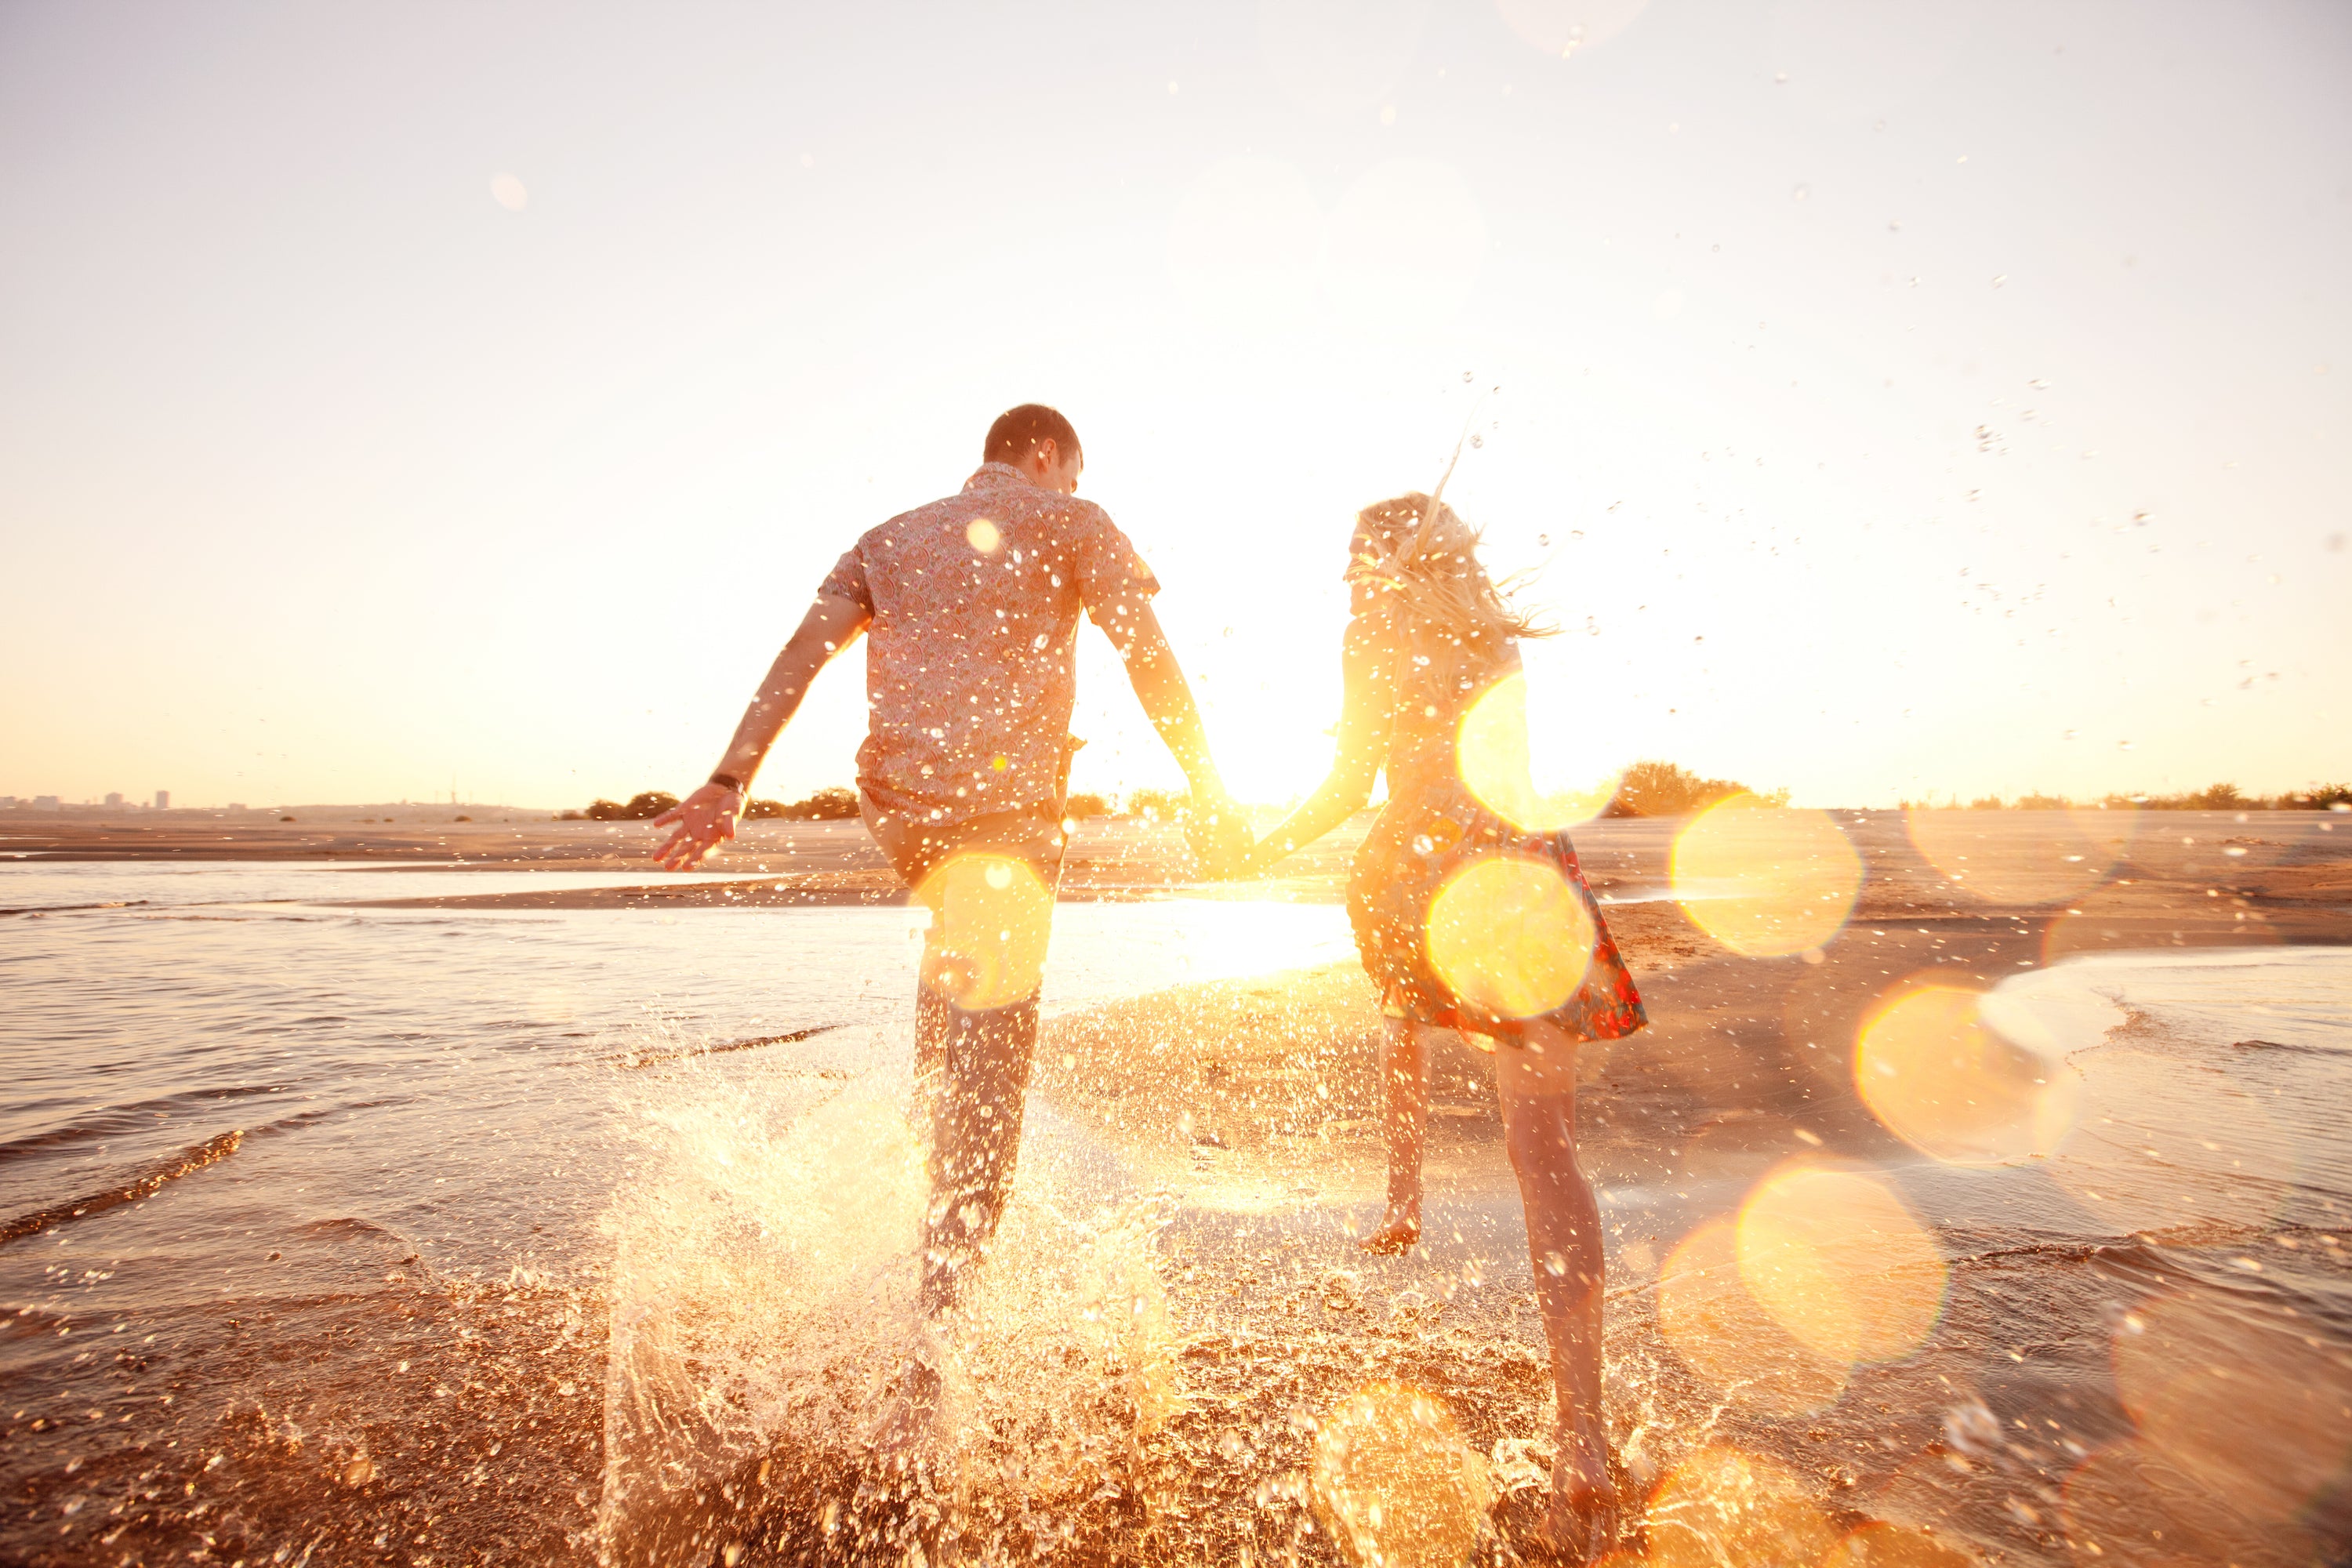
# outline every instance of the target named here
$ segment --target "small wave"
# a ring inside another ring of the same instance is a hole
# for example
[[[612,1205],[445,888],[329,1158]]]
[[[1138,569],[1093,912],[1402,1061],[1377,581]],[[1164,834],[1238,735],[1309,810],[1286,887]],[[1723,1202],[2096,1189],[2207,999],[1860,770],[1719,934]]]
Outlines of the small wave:
[[[21,915],[132,908],[145,906],[152,901],[147,900],[135,900],[49,906],[29,906],[11,908],[0,908],[0,918]]]
[[[242,1131],[232,1131],[188,1147],[154,1165],[128,1183],[83,1198],[23,1215],[0,1224],[0,1247],[74,1219],[147,1198],[172,1181],[205,1168],[236,1152],[245,1136]]]
[[[631,1050],[609,1054],[600,1059],[628,1068],[650,1067],[696,1058],[801,1041],[845,1026],[838,1024],[827,1024],[766,1037],[754,1037],[714,1046],[688,1047],[660,1051]]]
[[[2231,1042],[2231,1049],[2245,1051],[2274,1051],[2322,1057],[2337,1057],[2343,1054],[2340,1049],[2315,1045],[2273,1041],[2256,1038],[2249,1038]]]
[[[77,1143],[109,1140],[155,1130],[156,1119],[227,1101],[287,1092],[292,1085],[264,1083],[201,1089],[108,1107],[86,1119],[0,1142],[0,1166]]]

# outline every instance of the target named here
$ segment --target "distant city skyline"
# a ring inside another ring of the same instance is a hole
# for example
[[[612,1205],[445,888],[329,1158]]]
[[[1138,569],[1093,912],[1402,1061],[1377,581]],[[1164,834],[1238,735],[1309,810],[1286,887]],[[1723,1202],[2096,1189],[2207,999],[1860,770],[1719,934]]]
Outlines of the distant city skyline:
[[[84,798],[166,772],[184,801],[428,799],[455,773],[477,794],[556,808],[698,783],[817,580],[862,530],[961,484],[994,413],[1031,398],[1063,406],[1087,442],[1084,484],[1139,544],[1234,791],[1273,801],[1309,789],[1329,760],[1349,518],[1367,501],[1433,483],[1477,395],[1491,394],[1448,494],[1565,634],[1526,650],[1542,782],[1579,784],[1644,757],[1833,806],[1949,795],[2292,789],[2352,775],[2347,444],[2352,416],[2352,8],[2314,0],[2228,12],[2159,3],[1949,7],[1267,0],[1175,8],[940,8],[918,28],[872,8],[383,8],[227,3],[141,12],[26,0],[0,11],[0,783]],[[1101,637],[1083,633],[1075,788],[1111,792],[1179,783]],[[849,779],[864,717],[862,650],[821,679],[756,790],[788,800]],[[1586,27],[1580,47],[1538,47],[1537,14]]]

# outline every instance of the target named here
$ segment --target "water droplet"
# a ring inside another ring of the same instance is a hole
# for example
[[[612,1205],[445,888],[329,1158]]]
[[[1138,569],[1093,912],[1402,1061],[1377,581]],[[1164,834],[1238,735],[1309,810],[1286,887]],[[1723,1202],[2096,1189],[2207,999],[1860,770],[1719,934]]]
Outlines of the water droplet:
[[[1791,195],[1793,200],[1800,202],[1805,201],[1810,195],[1810,184],[1801,184],[1793,188]]]
[[[1537,542],[1539,547],[1548,547],[1550,542],[1549,534],[1538,534]]]
[[[1999,289],[2004,286],[2006,281],[2006,274],[2001,275],[1995,275],[1990,281],[1990,287]]]
[[[1470,439],[1470,444],[1473,448],[1483,447],[1484,441],[1482,433],[1474,433]]]
[[[1789,80],[1788,74],[1784,71],[1777,71],[1774,76],[1775,84],[1784,84]]]
[[[520,179],[509,174],[501,173],[491,180],[489,189],[494,200],[499,205],[510,211],[520,211],[527,207],[530,199],[527,188]]]
[[[1472,383],[1475,379],[1475,372],[1471,370],[1466,370],[1462,373],[1462,380],[1465,384]]]

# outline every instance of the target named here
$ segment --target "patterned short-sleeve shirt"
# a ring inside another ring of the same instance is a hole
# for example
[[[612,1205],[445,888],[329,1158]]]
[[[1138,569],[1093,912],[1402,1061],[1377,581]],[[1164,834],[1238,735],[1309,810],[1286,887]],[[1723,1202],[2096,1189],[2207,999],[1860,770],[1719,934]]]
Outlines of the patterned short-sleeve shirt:
[[[1024,807],[1059,811],[1066,783],[1068,726],[1074,704],[1076,626],[1082,609],[1106,627],[1138,611],[1159,586],[1150,571],[1103,508],[1031,483],[1013,466],[991,461],[971,475],[960,493],[898,516],[868,531],[841,558],[819,593],[856,601],[870,614],[867,668],[869,733],[859,752],[859,785],[882,809],[942,824]]]

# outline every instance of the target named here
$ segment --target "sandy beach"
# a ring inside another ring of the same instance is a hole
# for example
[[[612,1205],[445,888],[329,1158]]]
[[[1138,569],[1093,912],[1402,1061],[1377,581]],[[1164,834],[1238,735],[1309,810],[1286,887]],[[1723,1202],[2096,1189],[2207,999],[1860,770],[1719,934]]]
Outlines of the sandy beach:
[[[1628,1492],[1641,1497],[1725,1453],[1785,1489],[1784,1527],[1814,1545],[1896,1524],[1911,1545],[2033,1563],[2082,1561],[2076,1539],[2104,1542],[2105,1562],[2160,1560],[2160,1542],[2132,1542],[2135,1518],[2221,1531],[2179,1499],[2152,1513],[2130,1500],[2178,1484],[2147,1467],[2109,1370],[2105,1324],[2158,1291],[2275,1255],[2324,1299],[2352,1281],[2312,1220],[2282,1212],[2226,1234],[2086,1233],[2032,1183],[1930,1170],[1853,1093],[1853,1045],[1863,1020],[1906,984],[1979,988],[2089,953],[2306,948],[2352,941],[2352,825],[2318,815],[2148,814],[2096,882],[2059,903],[2033,899],[2059,825],[2024,813],[1957,814],[1980,885],[2003,868],[2019,899],[1969,893],[1895,814],[1840,814],[1868,875],[1844,929],[1812,953],[1759,960],[1733,953],[1664,890],[1675,822],[1612,820],[1579,830],[1584,860],[1649,1004],[1653,1027],[1580,1059],[1583,1153],[1611,1225],[1611,1416]],[[1339,1560],[1308,1493],[1317,1422],[1356,1390],[1392,1378],[1439,1396],[1499,1490],[1477,1534],[1507,1561],[1524,1542],[1539,1496],[1549,1396],[1486,1056],[1451,1040],[1435,1050],[1428,1239],[1409,1259],[1369,1259],[1350,1241],[1377,1213],[1382,1173],[1374,1065],[1379,1022],[1360,969],[1343,963],[1168,988],[1049,1016],[1031,1097],[1034,1172],[1066,1203],[1097,1166],[1163,1205],[1149,1247],[1164,1300],[1167,1411],[1092,1461],[1083,1496],[1045,1495],[964,1539],[1045,1552],[1068,1561]],[[508,1218],[504,1278],[441,1262],[395,1224],[325,1222],[278,1245],[227,1314],[190,1303],[116,1317],[142,1332],[91,1362],[64,1351],[91,1317],[51,1271],[11,1278],[16,1384],[36,1393],[8,1406],[7,1552],[29,1563],[265,1559],[283,1542],[317,1562],[593,1560],[605,1461],[609,1277],[592,1192],[571,1215]],[[658,919],[699,907],[859,905],[901,898],[856,825],[754,824],[709,873],[648,885],[467,891],[476,871],[638,871],[645,826],[509,823],[252,826],[192,833],[12,826],[7,854],[61,864],[125,858],[356,861],[358,891],[330,901],[373,918]],[[1738,1384],[1688,1341],[1690,1238],[1790,1159],[1901,1173],[1949,1262],[1950,1281],[1934,1332],[1912,1353],[1791,1397],[1818,1369],[1727,1297],[1705,1306],[1724,1342],[1762,1347]],[[767,1560],[893,1561],[939,1530],[947,1480],[877,1479],[843,1453],[765,1455],[756,1486],[721,1462],[699,1518]],[[1074,847],[1065,901],[1209,897],[1332,902],[1359,824],[1270,885],[1192,885],[1172,830],[1114,821],[1084,826]],[[2289,1523],[2230,1547],[2242,1562],[2315,1562],[2352,1519],[2339,1476]],[[446,890],[367,899],[364,871],[437,866]],[[1989,1447],[1969,1424],[1977,1409],[2052,1426]],[[1679,1563],[1670,1496],[1641,1541],[1654,1561]],[[76,1258],[109,1217],[65,1222],[38,1241]],[[787,1028],[714,1060],[755,1067],[802,1037]],[[163,1188],[162,1215],[202,1191],[202,1173]],[[199,1263],[231,1234],[160,1246]],[[736,1079],[683,1079],[677,1096],[737,1092]],[[572,1266],[530,1261],[564,1231]],[[12,921],[89,918],[19,907]]]

